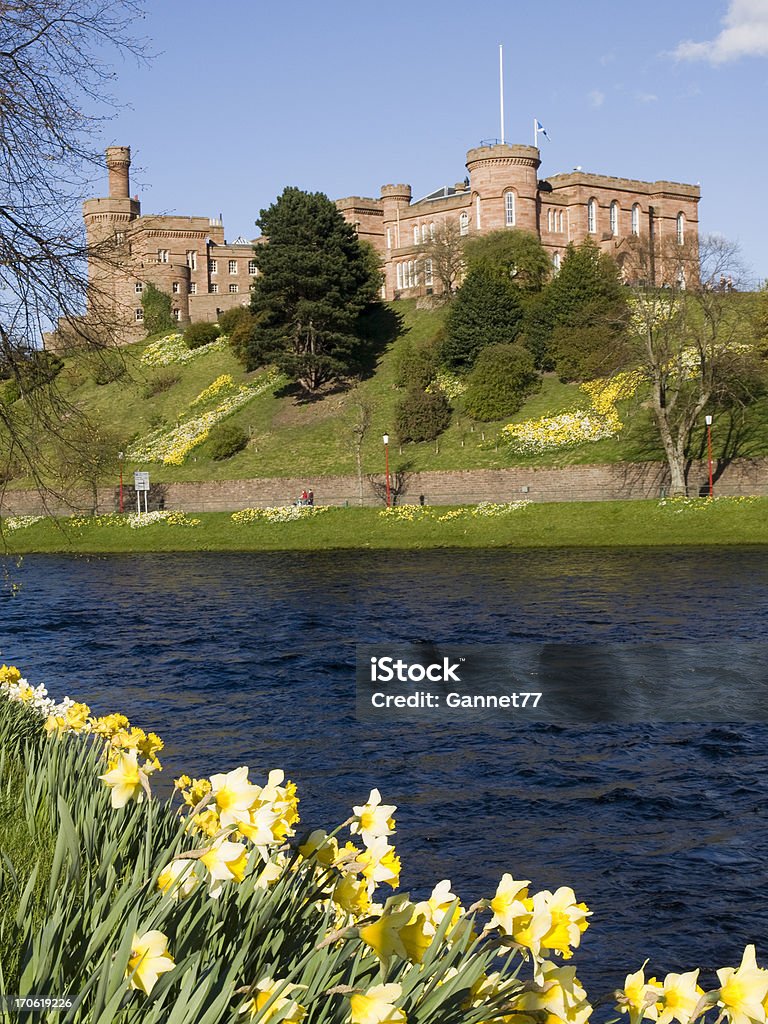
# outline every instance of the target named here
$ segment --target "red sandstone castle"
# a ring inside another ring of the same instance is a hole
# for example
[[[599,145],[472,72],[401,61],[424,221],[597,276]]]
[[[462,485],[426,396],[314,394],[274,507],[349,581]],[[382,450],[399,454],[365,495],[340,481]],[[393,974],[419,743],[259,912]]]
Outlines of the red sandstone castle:
[[[620,260],[635,238],[651,251],[663,244],[696,243],[700,187],[666,181],[646,182],[574,171],[539,179],[540,153],[534,146],[497,144],[471,149],[466,156],[467,178],[412,202],[410,185],[383,185],[380,198],[350,197],[336,201],[340,212],[381,255],[385,277],[383,298],[418,297],[440,289],[424,246],[445,222],[453,222],[460,236],[517,228],[538,235],[557,270],[567,245],[591,238],[604,250]],[[109,147],[105,153],[109,177],[109,197],[86,200],[83,208],[88,245],[110,249],[110,259],[90,261],[91,301],[97,294],[101,317],[117,324],[119,344],[143,338],[142,289],[150,282],[171,296],[174,319],[182,326],[196,320],[215,320],[221,311],[247,302],[251,283],[257,272],[252,243],[241,237],[227,244],[221,220],[202,217],[142,215],[138,199],[129,197],[130,147]]]

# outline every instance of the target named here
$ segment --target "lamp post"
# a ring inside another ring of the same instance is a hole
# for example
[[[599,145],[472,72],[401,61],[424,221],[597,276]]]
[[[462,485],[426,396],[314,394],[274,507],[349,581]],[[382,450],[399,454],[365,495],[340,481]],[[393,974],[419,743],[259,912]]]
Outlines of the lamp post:
[[[711,429],[713,417],[710,415],[705,415],[705,421],[707,428],[708,460],[709,495],[711,499],[713,496],[713,470],[712,447]]]
[[[120,451],[118,454],[119,464],[119,472],[120,476],[119,483],[119,510],[122,515],[124,510],[123,491],[123,472],[124,452]]]
[[[383,441],[385,453],[385,468],[386,490],[386,504],[388,508],[391,507],[391,493],[390,486],[389,463],[388,453],[389,435],[385,433],[383,436]]]

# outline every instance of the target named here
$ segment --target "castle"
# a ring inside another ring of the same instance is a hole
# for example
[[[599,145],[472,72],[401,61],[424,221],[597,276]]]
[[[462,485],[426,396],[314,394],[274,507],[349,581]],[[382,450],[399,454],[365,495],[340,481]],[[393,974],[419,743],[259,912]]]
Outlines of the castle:
[[[380,198],[350,197],[335,201],[343,216],[380,254],[384,273],[383,298],[418,297],[440,291],[427,246],[444,224],[453,222],[459,237],[515,227],[537,235],[557,270],[567,246],[589,238],[620,261],[636,238],[653,252],[664,242],[696,244],[700,187],[666,181],[646,182],[575,171],[539,179],[540,151],[534,146],[493,143],[474,148],[467,153],[467,178],[413,202],[410,185],[383,185]],[[109,182],[109,197],[86,200],[83,209],[88,247],[109,248],[110,258],[89,261],[90,304],[98,294],[99,313],[117,326],[117,343],[127,343],[144,337],[141,291],[150,282],[171,296],[173,317],[181,326],[200,320],[214,321],[223,310],[248,303],[250,285],[257,272],[252,241],[240,238],[228,244],[220,218],[142,215],[138,197],[130,198],[130,147],[108,147],[106,154]]]

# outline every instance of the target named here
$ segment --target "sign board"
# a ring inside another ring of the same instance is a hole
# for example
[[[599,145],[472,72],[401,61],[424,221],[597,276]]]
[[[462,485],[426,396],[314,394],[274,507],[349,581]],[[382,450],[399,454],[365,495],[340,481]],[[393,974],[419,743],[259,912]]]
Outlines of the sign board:
[[[136,491],[149,491],[150,487],[149,476],[149,472],[134,472],[134,485]]]

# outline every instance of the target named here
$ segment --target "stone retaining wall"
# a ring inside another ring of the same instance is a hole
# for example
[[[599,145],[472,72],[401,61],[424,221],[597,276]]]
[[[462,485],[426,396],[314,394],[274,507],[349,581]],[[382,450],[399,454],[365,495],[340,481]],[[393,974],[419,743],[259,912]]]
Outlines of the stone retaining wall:
[[[519,467],[497,470],[434,471],[409,474],[401,483],[401,492],[396,497],[398,503],[418,503],[421,494],[427,504],[439,505],[526,499],[534,501],[579,501],[657,498],[668,491],[669,474],[661,463],[629,463],[625,464],[573,466],[555,469]],[[379,495],[366,477],[361,501],[359,482],[355,476],[280,478],[159,484],[153,485],[149,498],[149,509],[161,507],[192,512],[209,511],[231,511],[247,507],[291,504],[305,488],[313,488],[316,504],[383,505],[383,474],[375,480]],[[715,495],[768,495],[768,459],[736,460],[715,470]],[[75,495],[68,501],[62,496],[43,501],[36,491],[6,491],[0,499],[2,514],[71,514],[73,508],[91,511],[93,499]],[[688,474],[689,494],[708,493],[707,464],[693,463]],[[99,512],[117,511],[119,502],[118,488],[100,488],[98,496]],[[124,487],[125,511],[135,509],[137,501],[132,487]]]

